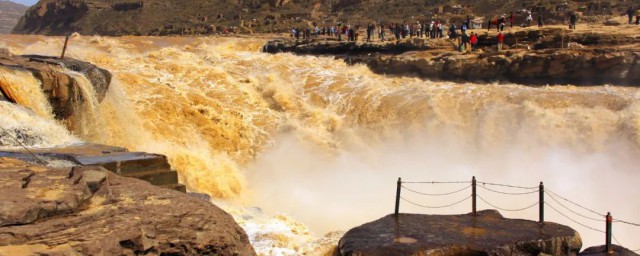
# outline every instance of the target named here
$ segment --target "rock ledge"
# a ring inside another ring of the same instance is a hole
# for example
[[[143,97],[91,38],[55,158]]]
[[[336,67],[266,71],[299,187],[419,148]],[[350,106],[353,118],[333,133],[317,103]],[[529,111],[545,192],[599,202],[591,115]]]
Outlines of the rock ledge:
[[[140,180],[119,176],[100,167],[53,168],[31,165],[16,159],[0,158],[0,208],[0,255],[255,255],[246,234],[230,215],[207,201],[172,190],[159,188]]]
[[[478,211],[478,216],[474,218],[471,214],[461,215],[436,215],[400,214],[396,220],[393,214],[352,229],[346,233],[339,243],[340,255],[436,255],[440,256],[451,255],[537,255],[541,253],[552,255],[577,255],[582,245],[581,238],[576,231],[568,227],[554,223],[546,222],[543,227],[534,221],[504,218],[501,214],[494,210]]]

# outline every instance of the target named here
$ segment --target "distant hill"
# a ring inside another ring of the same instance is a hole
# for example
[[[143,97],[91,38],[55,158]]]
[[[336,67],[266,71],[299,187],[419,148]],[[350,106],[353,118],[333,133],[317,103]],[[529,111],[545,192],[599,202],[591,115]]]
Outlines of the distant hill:
[[[20,4],[4,0],[0,0],[0,34],[5,34],[9,33],[18,22],[18,21],[24,14],[28,7]]]
[[[629,4],[638,0],[612,0],[606,1],[584,0],[392,0],[41,0],[27,11],[13,31],[14,33],[31,34],[61,35],[76,32],[83,34],[118,35],[146,35],[199,34],[216,33],[225,31],[246,33],[251,32],[282,32],[294,27],[304,27],[332,25],[339,21],[346,23],[365,25],[369,22],[405,22],[426,21],[434,19],[456,22],[466,19],[467,14],[473,17],[493,17],[524,9],[534,10],[534,15],[543,14],[548,22],[558,22],[565,18],[568,11],[580,11],[587,15],[610,14],[621,14]],[[524,21],[524,15],[519,13],[518,22]]]

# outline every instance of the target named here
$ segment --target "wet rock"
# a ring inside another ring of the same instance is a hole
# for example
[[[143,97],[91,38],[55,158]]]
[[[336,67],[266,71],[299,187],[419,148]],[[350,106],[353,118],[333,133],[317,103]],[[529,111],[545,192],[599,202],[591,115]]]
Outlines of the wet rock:
[[[400,214],[396,219],[393,214],[352,229],[343,236],[339,243],[339,250],[341,255],[492,255],[536,255],[540,254],[559,255],[576,255],[582,246],[581,238],[575,230],[565,226],[548,222],[543,226],[533,221],[513,219],[506,219],[495,210],[479,211],[477,218],[469,214],[463,215],[434,215]]]
[[[176,191],[155,187],[146,182],[131,178],[122,177],[98,167],[68,168],[57,169],[31,165],[15,159],[0,158],[0,208],[0,255],[137,255],[255,255],[244,231],[236,224],[231,216],[212,204]]]
[[[14,69],[21,69],[32,73],[34,77],[41,81],[41,85],[51,104],[56,118],[61,119],[66,119],[74,115],[77,108],[84,102],[88,100],[86,95],[82,94],[82,81],[78,81],[68,72],[77,72],[85,75],[90,83],[88,86],[92,87],[96,97],[99,102],[103,100],[109,87],[112,77],[111,73],[90,63],[69,58],[61,59],[55,57],[30,55],[24,56],[14,56],[10,54],[0,54],[0,65]]]

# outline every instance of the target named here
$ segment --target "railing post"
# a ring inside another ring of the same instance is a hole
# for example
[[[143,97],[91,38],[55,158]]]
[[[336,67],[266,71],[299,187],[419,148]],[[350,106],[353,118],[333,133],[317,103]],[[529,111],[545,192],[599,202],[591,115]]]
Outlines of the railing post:
[[[608,254],[612,249],[611,245],[612,241],[611,239],[612,237],[612,223],[613,219],[609,211],[606,216],[606,240],[605,253]]]
[[[59,58],[64,59],[65,54],[67,47],[68,41],[70,37],[70,35],[67,35],[65,39],[65,40],[61,56],[61,57]]]
[[[400,200],[400,196],[402,183],[401,178],[398,178],[397,185],[396,199],[395,206],[395,216],[398,217],[399,212]]]
[[[543,182],[540,182],[539,189],[539,222],[540,224],[544,224],[544,186]]]
[[[477,215],[476,202],[476,180],[475,176],[473,176],[472,181],[472,212],[473,216],[475,216]]]

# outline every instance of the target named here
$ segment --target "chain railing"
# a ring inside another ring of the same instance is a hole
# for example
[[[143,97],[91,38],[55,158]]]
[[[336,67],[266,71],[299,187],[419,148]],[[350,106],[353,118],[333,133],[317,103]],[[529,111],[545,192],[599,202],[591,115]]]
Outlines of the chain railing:
[[[610,212],[605,215],[566,198],[548,189],[545,189],[544,183],[540,182],[539,186],[531,187],[518,186],[478,181],[474,176],[471,181],[431,181],[421,182],[411,181],[407,182],[399,178],[397,184],[395,207],[395,216],[398,217],[400,212],[400,201],[404,201],[415,206],[430,209],[439,209],[451,207],[463,203],[471,198],[472,215],[477,217],[477,199],[494,208],[502,211],[517,212],[528,210],[538,205],[539,217],[538,223],[544,226],[545,206],[547,206],[562,216],[579,225],[593,231],[605,234],[605,253],[612,251],[612,238],[618,245],[622,246],[618,240],[612,233],[612,223],[619,223],[631,226],[640,227],[640,224],[623,220],[614,220]],[[509,196],[520,196],[538,193],[538,201],[518,208],[511,208],[501,207],[478,195],[477,190],[478,187],[486,192]],[[466,190],[471,189],[471,194],[463,199],[452,200],[452,203],[440,205],[427,205],[406,198],[401,195],[403,189],[415,195],[433,197],[442,197],[460,194]],[[438,193],[429,193],[421,191],[413,186],[408,186],[404,184],[424,185],[447,184],[470,184],[450,191]],[[587,220],[600,222],[605,220],[605,231],[595,228],[571,217],[560,209],[566,210],[572,214]],[[586,213],[581,213],[564,204],[567,203],[580,209]],[[551,202],[545,202],[545,195],[549,198],[551,198]],[[506,191],[504,190],[518,190],[518,192]],[[502,190],[496,187],[507,188]],[[637,252],[640,251],[640,249],[631,251]]]

